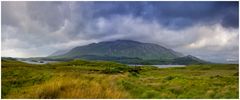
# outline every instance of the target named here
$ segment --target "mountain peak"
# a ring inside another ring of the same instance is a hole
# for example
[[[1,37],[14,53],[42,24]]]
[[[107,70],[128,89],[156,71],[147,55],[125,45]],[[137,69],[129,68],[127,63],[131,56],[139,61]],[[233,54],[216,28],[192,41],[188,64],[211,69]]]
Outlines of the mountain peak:
[[[101,43],[141,43],[141,42],[130,40],[119,39],[117,40],[112,41],[108,41],[98,42]]]
[[[132,40],[128,40],[120,39],[119,40],[115,40],[115,42],[131,42],[140,43],[140,42]]]

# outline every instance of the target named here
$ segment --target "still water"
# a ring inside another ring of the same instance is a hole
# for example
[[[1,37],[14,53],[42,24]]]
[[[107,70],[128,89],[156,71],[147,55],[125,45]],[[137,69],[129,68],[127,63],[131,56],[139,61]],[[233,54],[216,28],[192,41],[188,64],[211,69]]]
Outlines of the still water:
[[[57,62],[59,61],[38,61],[24,60],[18,60],[20,61],[31,64],[44,64]],[[186,67],[186,65],[151,65],[149,66],[154,66],[160,68],[164,68],[177,67]],[[131,66],[145,66],[143,65],[128,65]]]
[[[160,68],[164,68],[177,67],[186,67],[186,65],[151,65],[149,66],[154,66]],[[145,66],[143,65],[128,65],[131,66]]]
[[[24,60],[18,60],[25,63],[34,64],[44,64],[57,62],[59,61],[38,61]]]

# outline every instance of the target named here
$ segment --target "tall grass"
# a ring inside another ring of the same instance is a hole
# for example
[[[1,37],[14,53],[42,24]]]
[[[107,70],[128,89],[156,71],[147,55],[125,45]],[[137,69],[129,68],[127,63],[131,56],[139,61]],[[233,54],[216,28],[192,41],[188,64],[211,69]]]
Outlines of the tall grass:
[[[40,98],[44,99],[61,98],[127,98],[128,96],[128,92],[120,88],[116,85],[117,80],[121,78],[121,76],[115,75],[111,75],[97,74],[95,75],[91,75],[85,76],[87,75],[81,75],[78,77],[71,75],[67,75],[69,76],[62,75],[62,77],[54,77],[48,81],[47,81],[42,84],[35,85],[27,88],[21,91],[22,92],[16,91],[11,93],[5,98]]]
[[[76,60],[67,62],[39,65],[27,64],[12,60],[2,60],[2,98],[31,98],[35,99],[40,98],[56,99],[57,98],[100,98],[238,98],[239,96],[238,80],[239,74],[238,69],[238,65],[217,64],[211,65],[192,65],[182,68],[164,68],[162,69],[149,66],[136,67],[132,67],[117,63],[110,62],[90,61],[86,61]]]

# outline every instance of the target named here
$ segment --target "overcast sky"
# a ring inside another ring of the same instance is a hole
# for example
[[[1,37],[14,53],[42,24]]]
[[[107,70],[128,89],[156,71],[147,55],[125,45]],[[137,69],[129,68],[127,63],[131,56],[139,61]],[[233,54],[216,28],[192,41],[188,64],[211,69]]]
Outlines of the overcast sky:
[[[205,60],[219,62],[227,62],[225,60],[238,59],[239,37],[238,29],[239,25],[238,2],[2,2],[1,10],[1,47],[2,45],[1,52],[2,56],[21,57],[29,57],[46,56],[58,50],[69,49],[78,46],[95,42],[106,41],[121,39],[128,39],[143,42],[155,43],[172,49],[187,55],[189,54]]]

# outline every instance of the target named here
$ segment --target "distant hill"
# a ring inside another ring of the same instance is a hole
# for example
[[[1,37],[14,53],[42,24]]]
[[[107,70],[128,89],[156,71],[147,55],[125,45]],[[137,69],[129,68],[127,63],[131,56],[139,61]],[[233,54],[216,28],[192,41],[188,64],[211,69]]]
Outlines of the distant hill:
[[[173,50],[156,44],[150,43],[143,43],[135,41],[129,40],[117,40],[115,41],[110,41],[95,43],[83,46],[79,46],[72,49],[67,52],[57,52],[53,54],[48,57],[50,59],[73,59],[78,58],[92,60],[101,60],[114,61],[123,63],[136,64],[182,64],[201,63],[205,63],[205,61],[204,61],[192,56],[185,56],[185,57],[180,53]]]

